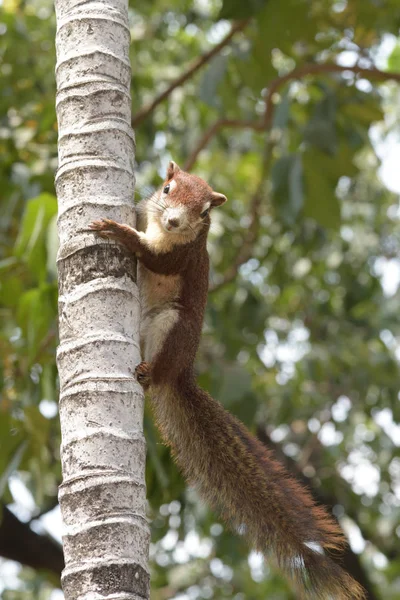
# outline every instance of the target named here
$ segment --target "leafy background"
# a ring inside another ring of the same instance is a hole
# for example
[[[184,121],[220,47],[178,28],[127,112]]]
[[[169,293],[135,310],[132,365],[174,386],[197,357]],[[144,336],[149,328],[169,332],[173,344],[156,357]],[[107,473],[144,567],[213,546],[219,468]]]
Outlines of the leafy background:
[[[229,197],[229,202],[215,215],[209,244],[212,259],[211,290],[198,367],[200,383],[243,420],[338,517],[351,542],[343,564],[367,589],[370,600],[400,598],[400,487],[399,316],[400,246],[399,159],[400,2],[396,0],[196,0],[137,0],[130,4],[133,120],[137,139],[138,197],[159,184],[169,158],[192,169]],[[57,490],[60,479],[56,365],[56,202],[52,180],[57,164],[54,65],[55,17],[49,0],[3,0],[0,6],[0,318],[0,495],[2,499],[0,533],[0,592],[6,600],[58,598],[59,575],[62,565]],[[184,484],[146,413],[145,421],[148,446],[147,483],[152,529],[151,566],[153,600],[211,598],[288,600],[294,597],[284,582],[237,538],[231,535]],[[237,31],[226,41],[232,26]]]

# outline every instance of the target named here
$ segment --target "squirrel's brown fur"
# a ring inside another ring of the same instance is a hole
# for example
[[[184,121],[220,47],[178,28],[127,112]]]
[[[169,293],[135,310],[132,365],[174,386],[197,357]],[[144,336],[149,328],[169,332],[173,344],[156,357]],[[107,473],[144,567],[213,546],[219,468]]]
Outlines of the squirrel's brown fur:
[[[175,459],[187,478],[232,527],[247,537],[252,547],[275,561],[280,568],[294,583],[301,597],[319,600],[347,600],[364,598],[363,590],[326,552],[343,548],[344,539],[339,527],[325,509],[316,505],[309,493],[287,473],[266,448],[234,417],[196,385],[193,366],[200,338],[207,297],[209,264],[206,242],[210,223],[209,211],[227,200],[224,196],[215,192],[200,178],[183,172],[171,161],[163,188],[151,198],[138,206],[139,230],[107,220],[97,221],[90,226],[102,236],[118,240],[139,257],[139,279],[142,307],[141,343],[145,360],[136,369],[137,378],[149,392],[158,425],[162,435],[172,449]]]

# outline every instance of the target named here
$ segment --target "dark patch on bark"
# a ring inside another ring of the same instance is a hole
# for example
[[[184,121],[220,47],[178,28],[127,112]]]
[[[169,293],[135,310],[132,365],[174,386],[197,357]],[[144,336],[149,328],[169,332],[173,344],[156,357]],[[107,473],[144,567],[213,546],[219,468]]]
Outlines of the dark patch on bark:
[[[140,597],[145,599],[149,598],[150,580],[149,574],[138,563],[120,564],[109,564],[97,565],[75,573],[66,573],[62,578],[62,583],[65,596],[72,600],[77,599],[79,595],[89,590],[94,591],[100,595],[107,596],[113,593],[135,593]]]
[[[120,246],[107,243],[93,245],[82,248],[70,256],[58,261],[59,283],[59,293],[63,294],[69,291],[79,284],[86,283],[94,279],[104,277],[111,277],[120,278],[126,276],[130,278],[133,282],[136,282],[136,261],[132,254]]]

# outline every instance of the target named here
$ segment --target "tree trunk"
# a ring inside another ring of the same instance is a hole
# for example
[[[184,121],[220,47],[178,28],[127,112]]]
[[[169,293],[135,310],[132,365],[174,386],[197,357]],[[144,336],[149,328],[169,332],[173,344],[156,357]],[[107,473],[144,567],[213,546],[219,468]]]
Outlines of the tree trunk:
[[[134,379],[134,369],[139,360],[139,307],[135,265],[124,249],[89,232],[88,225],[103,216],[134,225],[134,139],[131,127],[130,73],[129,58],[130,33],[128,25],[127,0],[90,1],[56,0],[57,26],[57,115],[59,127],[59,168],[55,179],[59,206],[59,334],[58,365],[60,381],[61,454],[63,477],[59,498],[65,527],[64,542],[65,567],[62,584],[66,600],[107,597],[112,594],[113,599],[135,600],[149,597],[148,550],[149,528],[145,515],[145,443],[142,430],[143,393]]]

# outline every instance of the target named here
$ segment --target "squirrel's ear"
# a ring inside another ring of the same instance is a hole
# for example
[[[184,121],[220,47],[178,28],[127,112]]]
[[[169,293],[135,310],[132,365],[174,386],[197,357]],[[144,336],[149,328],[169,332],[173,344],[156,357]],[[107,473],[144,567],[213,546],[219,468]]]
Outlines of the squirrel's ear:
[[[167,172],[167,180],[169,180],[173,178],[180,170],[180,168],[174,161],[170,161],[168,165]]]
[[[227,200],[226,196],[223,194],[217,192],[213,192],[212,195],[211,205],[212,207],[216,207],[221,205],[225,203]]]

